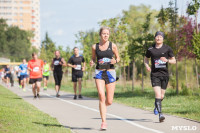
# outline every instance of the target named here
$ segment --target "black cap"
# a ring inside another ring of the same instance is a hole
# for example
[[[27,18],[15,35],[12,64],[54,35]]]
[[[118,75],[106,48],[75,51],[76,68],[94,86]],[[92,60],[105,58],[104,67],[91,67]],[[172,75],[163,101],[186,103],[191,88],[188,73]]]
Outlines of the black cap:
[[[45,59],[44,62],[47,62]]]
[[[161,35],[164,39],[164,33],[160,31],[158,31],[155,33],[155,37],[159,35]]]

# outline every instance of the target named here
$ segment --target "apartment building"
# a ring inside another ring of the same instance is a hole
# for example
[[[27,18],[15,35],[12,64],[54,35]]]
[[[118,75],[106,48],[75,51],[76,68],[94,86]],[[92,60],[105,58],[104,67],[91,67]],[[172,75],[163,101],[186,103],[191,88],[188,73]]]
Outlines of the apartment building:
[[[31,39],[32,45],[39,49],[40,45],[40,0],[0,0],[0,18],[3,18],[7,20],[7,24],[10,25],[18,26],[21,29],[25,30],[29,30],[33,31],[34,35],[35,36]]]

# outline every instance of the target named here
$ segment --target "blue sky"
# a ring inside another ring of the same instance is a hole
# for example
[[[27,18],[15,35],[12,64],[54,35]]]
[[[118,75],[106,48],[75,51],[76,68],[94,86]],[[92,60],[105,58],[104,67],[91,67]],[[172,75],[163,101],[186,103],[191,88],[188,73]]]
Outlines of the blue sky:
[[[51,38],[57,45],[62,45],[64,48],[69,45],[72,49],[75,46],[79,46],[75,42],[75,35],[80,31],[84,31],[92,29],[98,30],[99,28],[98,22],[104,19],[115,17],[120,14],[123,10],[128,10],[130,5],[138,5],[142,4],[146,5],[150,5],[152,9],[160,10],[161,6],[167,7],[170,0],[40,0],[41,26],[41,40],[43,40],[46,32],[47,32]],[[185,14],[185,10],[187,5],[187,1],[192,1],[190,0],[177,0],[179,10],[179,14]]]

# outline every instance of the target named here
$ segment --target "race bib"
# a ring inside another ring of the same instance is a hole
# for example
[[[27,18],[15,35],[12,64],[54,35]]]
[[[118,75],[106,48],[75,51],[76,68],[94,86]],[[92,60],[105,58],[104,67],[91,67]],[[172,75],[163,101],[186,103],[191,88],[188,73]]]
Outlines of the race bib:
[[[33,72],[38,72],[39,71],[39,67],[34,67],[33,70]]]
[[[98,63],[101,64],[107,64],[111,62],[111,59],[107,58],[105,58],[98,60]]]
[[[155,61],[155,68],[166,68],[166,62],[163,61],[159,59],[158,59],[156,60]]]
[[[26,73],[26,69],[25,69],[21,71],[23,72],[21,73]]]
[[[73,69],[77,70],[81,70],[81,65],[76,65],[76,68]]]
[[[59,65],[59,61],[57,59],[55,62],[54,60],[54,65]]]

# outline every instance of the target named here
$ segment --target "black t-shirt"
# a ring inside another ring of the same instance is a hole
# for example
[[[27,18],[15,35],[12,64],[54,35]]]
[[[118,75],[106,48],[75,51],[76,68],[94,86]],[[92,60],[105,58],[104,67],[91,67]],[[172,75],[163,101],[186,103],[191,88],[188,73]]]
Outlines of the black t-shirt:
[[[147,51],[146,52],[146,56],[147,58],[151,58],[151,76],[169,76],[168,71],[168,63],[164,62],[160,60],[161,57],[165,57],[167,59],[174,57],[173,51],[172,51],[171,47],[170,47],[167,45],[163,44],[163,46],[161,48],[157,49],[154,44],[153,46],[149,47]]]
[[[62,60],[61,56],[60,58],[56,59],[58,58],[53,58],[54,72],[62,72],[62,65],[58,64],[63,61],[60,60]]]
[[[73,65],[77,65],[77,67],[76,68],[72,68],[72,73],[79,71],[82,71],[82,68],[81,63],[83,62],[84,64],[85,61],[83,56],[81,55],[77,57],[76,58],[74,54],[73,57],[72,55],[68,61],[68,63]]]

